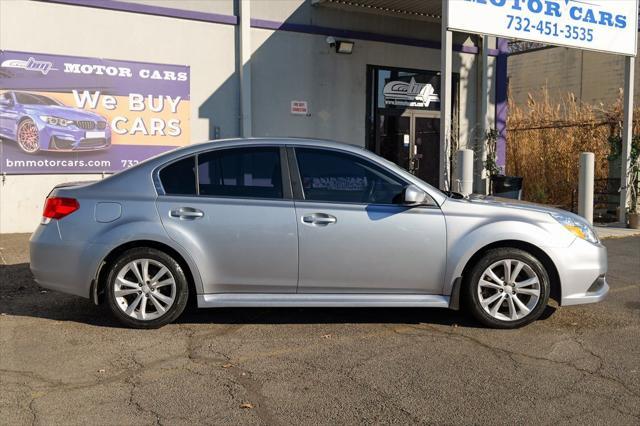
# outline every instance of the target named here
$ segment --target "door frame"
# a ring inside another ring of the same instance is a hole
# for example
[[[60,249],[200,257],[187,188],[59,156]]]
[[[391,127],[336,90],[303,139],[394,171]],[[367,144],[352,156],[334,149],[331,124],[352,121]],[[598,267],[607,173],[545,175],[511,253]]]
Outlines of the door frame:
[[[429,119],[435,119],[439,121],[441,117],[439,111],[430,111],[414,109],[407,109],[399,116],[409,118],[410,122],[410,132],[409,139],[410,143],[409,150],[409,172],[417,176],[414,172],[415,156],[417,155],[416,138],[416,119],[420,118]]]

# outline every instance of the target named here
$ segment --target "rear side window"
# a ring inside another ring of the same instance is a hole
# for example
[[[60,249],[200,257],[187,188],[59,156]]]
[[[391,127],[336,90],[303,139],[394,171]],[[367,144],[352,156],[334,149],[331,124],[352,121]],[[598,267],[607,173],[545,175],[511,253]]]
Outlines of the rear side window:
[[[159,176],[166,195],[196,195],[195,157],[191,156],[173,163],[165,167],[160,171]]]
[[[200,195],[217,196],[227,196],[245,198],[283,198],[283,189],[279,147],[248,147],[212,151],[198,155],[198,174]]]
[[[303,148],[296,148],[296,155],[303,187],[305,200],[367,204],[399,204],[402,191],[406,183],[373,163],[357,156],[328,150]]]

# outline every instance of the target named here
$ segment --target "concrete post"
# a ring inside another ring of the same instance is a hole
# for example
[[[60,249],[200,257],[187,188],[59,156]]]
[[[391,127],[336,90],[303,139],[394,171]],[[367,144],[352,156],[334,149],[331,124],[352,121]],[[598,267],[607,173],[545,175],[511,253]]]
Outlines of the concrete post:
[[[594,188],[594,171],[595,157],[594,153],[587,152],[580,153],[579,188],[578,191],[578,211],[579,215],[585,218],[589,223],[593,224],[593,210]]]
[[[457,152],[457,167],[456,186],[453,190],[460,193],[465,196],[467,196],[473,193],[473,172],[474,152],[470,149],[462,149]]]

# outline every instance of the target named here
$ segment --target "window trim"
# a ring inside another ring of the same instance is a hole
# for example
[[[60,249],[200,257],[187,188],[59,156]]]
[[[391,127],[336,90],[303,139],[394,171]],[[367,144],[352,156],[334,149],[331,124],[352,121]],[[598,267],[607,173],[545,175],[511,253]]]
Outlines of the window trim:
[[[261,201],[290,201],[294,198],[292,191],[292,184],[290,176],[290,169],[284,145],[272,144],[258,144],[218,147],[190,153],[176,158],[155,168],[152,177],[158,197],[179,197],[209,199],[252,200]],[[218,195],[200,195],[199,178],[198,156],[216,151],[235,150],[248,148],[273,148],[278,149],[282,181],[282,197],[278,198],[254,197],[245,197]],[[196,194],[167,194],[160,178],[161,171],[175,163],[190,157],[194,157]]]
[[[352,156],[382,169],[402,182],[403,182],[405,187],[413,184],[400,175],[363,155],[349,151],[331,147],[324,147],[301,145],[287,145],[287,150],[293,158],[292,180],[294,188],[294,200],[312,203],[333,204],[359,206],[376,206],[399,207],[410,208],[403,204],[371,203],[336,201],[316,200],[307,200],[304,191],[297,156],[296,149],[308,149],[338,153],[343,155]],[[438,206],[429,193],[427,194],[433,203],[433,208]],[[419,206],[430,208],[432,206]],[[296,194],[296,188],[300,191]]]

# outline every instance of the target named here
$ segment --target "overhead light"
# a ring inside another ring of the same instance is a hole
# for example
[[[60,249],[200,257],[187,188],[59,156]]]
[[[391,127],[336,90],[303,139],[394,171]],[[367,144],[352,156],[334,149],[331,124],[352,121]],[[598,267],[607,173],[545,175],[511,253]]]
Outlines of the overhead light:
[[[354,42],[350,41],[344,41],[338,40],[337,42],[336,40],[335,48],[337,53],[346,54],[352,54],[354,46]]]

